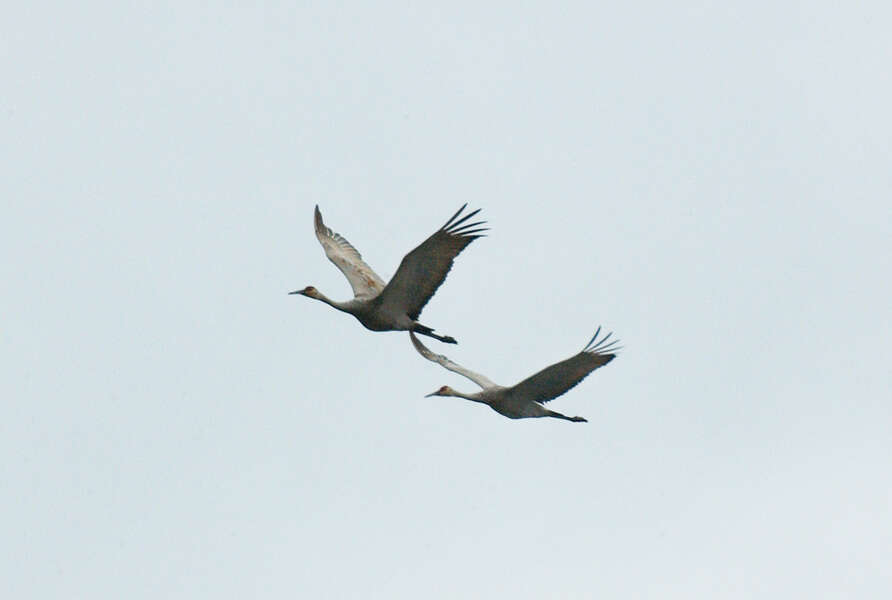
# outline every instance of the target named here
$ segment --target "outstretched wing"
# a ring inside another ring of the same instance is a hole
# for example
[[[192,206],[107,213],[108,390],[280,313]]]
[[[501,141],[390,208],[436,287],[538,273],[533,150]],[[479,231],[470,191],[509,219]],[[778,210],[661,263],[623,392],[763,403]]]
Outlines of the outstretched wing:
[[[315,233],[324,250],[327,257],[342,272],[349,282],[356,297],[370,298],[378,295],[385,286],[383,281],[362,258],[360,254],[343,236],[334,232],[323,223],[321,214],[317,205],[315,209]]]
[[[449,370],[464,376],[483,388],[498,387],[496,384],[484,376],[469,370],[453,362],[445,356],[434,353],[430,350],[410,331],[409,335],[415,348],[424,358],[437,363]]]
[[[403,312],[416,321],[423,308],[443,282],[452,266],[455,257],[469,244],[475,239],[482,237],[482,232],[488,229],[480,227],[486,222],[463,223],[478,213],[480,208],[459,219],[459,216],[468,204],[464,204],[444,226],[404,257],[396,273],[381,293],[382,309],[396,313]]]
[[[608,333],[604,338],[595,342],[601,330],[600,326],[592,339],[581,352],[570,358],[552,365],[520,382],[512,388],[512,394],[524,399],[542,403],[547,402],[563,394],[575,386],[594,370],[610,362],[615,356],[614,352],[619,349],[616,345],[618,340],[607,343],[612,333]]]

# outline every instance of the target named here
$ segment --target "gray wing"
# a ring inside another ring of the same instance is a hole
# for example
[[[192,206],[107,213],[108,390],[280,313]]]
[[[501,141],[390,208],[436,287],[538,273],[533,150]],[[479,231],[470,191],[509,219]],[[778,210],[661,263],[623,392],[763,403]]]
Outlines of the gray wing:
[[[454,259],[466,246],[479,237],[486,228],[480,228],[485,222],[463,223],[478,213],[479,209],[457,219],[467,205],[465,203],[444,226],[404,257],[396,273],[380,294],[380,299],[385,310],[408,314],[413,320],[417,320],[423,308],[443,282],[452,266]]]
[[[377,296],[385,287],[384,282],[362,258],[360,254],[343,236],[334,232],[324,224],[317,204],[315,211],[315,233],[328,258],[344,274],[351,286],[355,297],[371,298]]]
[[[615,356],[614,352],[619,349],[616,345],[618,340],[607,343],[612,333],[608,333],[604,338],[595,342],[601,330],[600,326],[594,336],[582,351],[574,356],[550,366],[520,382],[512,388],[513,394],[524,399],[542,403],[547,402],[563,394],[575,386],[596,369],[610,362]]]
[[[484,376],[469,370],[453,362],[445,356],[434,353],[430,350],[410,331],[409,335],[416,350],[425,358],[440,365],[449,370],[464,376],[472,381],[484,389],[498,386],[493,382]]]

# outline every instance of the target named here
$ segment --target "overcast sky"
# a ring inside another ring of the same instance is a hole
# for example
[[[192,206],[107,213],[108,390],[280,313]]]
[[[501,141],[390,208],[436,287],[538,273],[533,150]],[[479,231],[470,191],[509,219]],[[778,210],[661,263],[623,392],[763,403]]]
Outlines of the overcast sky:
[[[0,591],[5,598],[888,598],[892,592],[892,371],[889,360],[892,254],[892,10],[884,2],[588,3],[441,3],[439,10],[389,2],[362,4],[114,3],[22,3],[6,8],[2,28],[0,293]],[[351,291],[312,235],[312,210],[318,203],[328,224],[349,239],[386,281],[403,257],[466,202],[490,222],[491,234],[467,247],[421,320],[460,341],[456,347],[429,340],[430,347],[506,386],[580,350],[599,324],[616,333],[625,346],[618,358],[549,406],[590,421],[508,420],[480,404],[423,396],[444,384],[475,392],[474,384],[416,355],[405,333],[372,333],[349,316],[289,291],[311,285],[342,301]]]

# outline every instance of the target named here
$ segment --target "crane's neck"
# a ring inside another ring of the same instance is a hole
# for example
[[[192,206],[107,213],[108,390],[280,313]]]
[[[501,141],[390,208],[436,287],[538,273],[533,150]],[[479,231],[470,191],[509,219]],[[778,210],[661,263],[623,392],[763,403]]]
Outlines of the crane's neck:
[[[463,393],[453,389],[451,395],[455,397],[459,397],[467,400],[480,403],[489,404],[488,400],[484,398],[481,392],[470,394]]]
[[[323,302],[327,304],[340,311],[344,312],[353,313],[352,307],[353,309],[352,302],[354,301],[340,302],[336,301],[329,298],[320,292],[317,291],[313,298]]]

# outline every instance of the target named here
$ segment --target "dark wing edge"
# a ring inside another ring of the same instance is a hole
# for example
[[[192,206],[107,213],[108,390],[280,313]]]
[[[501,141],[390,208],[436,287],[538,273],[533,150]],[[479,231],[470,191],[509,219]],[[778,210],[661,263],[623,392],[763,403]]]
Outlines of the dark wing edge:
[[[463,216],[461,214],[467,206],[467,202],[438,230],[404,257],[394,275],[380,295],[382,303],[402,304],[410,319],[417,320],[423,308],[445,280],[453,264],[455,257],[463,251],[472,241],[485,235],[486,221],[466,222],[482,210],[478,209]]]
[[[610,341],[611,332],[601,339],[597,339],[602,327],[598,327],[593,337],[581,352],[563,361],[554,364],[525,379],[512,388],[513,392],[526,399],[541,403],[547,402],[562,395],[577,385],[593,371],[607,364],[615,358],[615,352],[621,348],[618,340]]]

